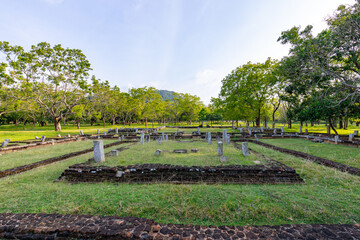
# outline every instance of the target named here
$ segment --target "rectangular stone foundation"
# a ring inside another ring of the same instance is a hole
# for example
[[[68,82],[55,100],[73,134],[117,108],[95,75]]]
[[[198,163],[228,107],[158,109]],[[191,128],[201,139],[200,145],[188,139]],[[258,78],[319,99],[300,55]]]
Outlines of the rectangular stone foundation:
[[[166,165],[158,164],[149,164],[126,166],[111,167],[103,166],[99,166],[95,167],[84,164],[77,164],[71,166],[62,173],[60,179],[72,182],[105,182],[132,183],[148,183],[165,182],[181,184],[194,183],[204,183],[211,184],[222,183],[245,184],[280,184],[303,183],[303,181],[293,168],[277,166],[268,167],[263,165],[255,165],[251,166],[243,165],[215,166],[200,167],[196,166],[189,167],[185,166]]]

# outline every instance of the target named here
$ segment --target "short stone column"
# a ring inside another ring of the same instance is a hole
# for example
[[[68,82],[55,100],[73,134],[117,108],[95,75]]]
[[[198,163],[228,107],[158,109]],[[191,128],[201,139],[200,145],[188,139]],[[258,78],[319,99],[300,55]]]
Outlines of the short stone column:
[[[222,138],[222,142],[226,142],[226,140],[227,130],[225,129],[224,128]]]
[[[354,137],[354,134],[349,134],[349,141],[353,141]]]
[[[46,139],[46,136],[43,135],[41,138],[41,142],[44,143]]]
[[[248,131],[250,136],[252,136],[252,131],[249,127]]]
[[[339,136],[337,134],[335,137],[335,144],[338,144],[339,140]]]
[[[118,128],[115,128],[115,133],[118,134]]]
[[[226,137],[226,143],[229,144],[230,144],[230,134],[227,134]]]
[[[242,142],[242,151],[244,156],[249,156],[250,154],[248,146],[248,143],[246,142]]]
[[[144,134],[142,131],[140,138],[140,143],[143,144],[144,144]]]
[[[165,139],[165,135],[163,131],[162,133],[162,141],[166,140]]]
[[[80,130],[80,135],[83,136],[84,135],[83,130]]]
[[[95,140],[97,141],[93,141],[94,157],[95,162],[99,163],[105,161],[104,147],[103,142],[102,140]]]
[[[299,129],[299,134],[303,133],[302,132],[302,126],[300,124]]]
[[[208,144],[212,144],[212,137],[210,132],[206,133],[209,134],[207,136],[207,140]]]
[[[276,135],[277,133],[277,129],[275,127],[273,130],[273,134]]]
[[[217,143],[217,154],[218,156],[222,156],[223,154],[223,141],[222,143],[221,141]]]
[[[284,133],[285,133],[284,127],[281,127],[281,132]]]
[[[168,141],[168,134],[166,134],[165,137],[165,141]]]
[[[97,134],[100,134],[100,132],[98,128],[97,130]]]
[[[308,134],[308,129],[305,129],[305,134]]]
[[[357,130],[354,131],[354,136],[359,136],[359,131]]]
[[[327,134],[330,134],[331,132],[330,126],[327,126]]]
[[[7,147],[8,143],[9,143],[8,139],[6,139],[2,142],[1,147],[5,148],[3,147]]]
[[[112,150],[111,152],[112,156],[118,156],[118,150]]]

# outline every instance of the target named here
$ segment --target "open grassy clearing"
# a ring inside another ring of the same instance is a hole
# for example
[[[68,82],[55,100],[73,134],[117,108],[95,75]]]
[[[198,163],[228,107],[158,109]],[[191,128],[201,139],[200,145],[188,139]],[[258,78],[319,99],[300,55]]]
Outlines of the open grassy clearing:
[[[316,156],[321,157],[351,166],[353,167],[360,168],[360,148],[351,147],[349,146],[337,145],[329,143],[315,143],[307,140],[301,139],[261,139],[261,141],[270,144],[280,147],[290,149],[307,153]]]
[[[164,223],[187,223],[211,225],[265,225],[300,223],[360,223],[360,178],[278,152],[253,144],[249,144],[251,148],[296,169],[306,183],[297,185],[237,185],[233,184],[217,185],[194,184],[188,185],[158,184],[114,184],[110,183],[88,184],[69,184],[65,182],[53,182],[67,166],[85,161],[93,156],[91,153],[64,161],[45,166],[17,175],[0,179],[0,212],[24,213],[22,212],[36,213],[89,214],[131,216],[151,218]],[[107,152],[119,146],[104,150]],[[125,154],[127,150],[119,154]]]
[[[0,171],[20,166],[29,164],[50,158],[59,156],[73,152],[84,150],[93,147],[93,141],[87,140],[86,141],[82,141],[52,145],[49,145],[37,148],[10,153],[7,153],[0,156]],[[114,140],[103,140],[105,145],[109,143],[114,142]]]
[[[163,142],[159,145],[156,141],[152,141],[143,145],[141,144],[137,144],[131,147],[127,150],[119,153],[119,156],[115,157],[109,157],[104,163],[98,164],[108,166],[127,165],[155,163],[190,166],[212,166],[221,165],[220,158],[217,154],[217,143],[213,142],[210,146],[206,141],[183,142],[171,141]],[[229,161],[223,165],[256,165],[255,161],[259,161],[263,164],[267,164],[265,160],[257,156],[244,157],[241,151],[237,149],[231,144],[224,144],[223,146],[224,154]],[[186,149],[189,153],[172,153],[176,149]],[[155,156],[155,152],[158,148],[163,151],[159,156]],[[196,147],[199,151],[197,153],[193,153],[189,150]]]

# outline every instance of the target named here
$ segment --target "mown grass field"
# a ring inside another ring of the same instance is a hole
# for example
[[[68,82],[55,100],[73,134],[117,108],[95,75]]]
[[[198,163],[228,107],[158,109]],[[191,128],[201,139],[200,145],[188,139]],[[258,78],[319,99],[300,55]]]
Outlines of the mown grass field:
[[[347,223],[351,224],[360,222],[360,177],[351,175],[304,160],[281,153],[253,144],[248,144],[251,148],[296,169],[304,180],[306,184],[284,185],[247,185],[225,184],[212,185],[198,184],[184,185],[162,184],[135,184],[91,183],[71,184],[64,182],[54,182],[68,166],[85,161],[93,156],[91,153],[31,170],[22,174],[0,179],[0,212],[25,213],[37,213],[86,214],[132,216],[150,218],[163,223],[186,223],[210,225],[267,225],[301,223]],[[135,160],[130,160],[125,165],[133,164]],[[107,152],[119,146],[104,150]],[[130,149],[119,153],[124,154]]]
[[[329,143],[316,143],[303,139],[261,139],[261,141],[270,144],[280,147],[289,149],[304,152],[316,156],[321,157],[351,166],[353,167],[360,168],[360,148],[358,148],[347,146],[337,145]]]
[[[89,140],[84,141],[79,141],[75,143],[74,142],[70,143],[63,143],[54,145],[50,145],[42,147],[26,150],[19,151],[11,153],[4,154],[0,156],[0,171],[16,167],[25,165],[44,160],[50,158],[55,157],[74,152],[83,150],[88,149],[93,147],[93,142]],[[109,143],[114,142],[114,140],[103,140],[104,145]]]
[[[129,149],[122,152],[116,157],[109,157],[108,160],[103,163],[99,163],[99,165],[104,165],[108,166],[144,164],[154,163],[191,166],[206,166],[229,165],[247,165],[266,164],[266,160],[252,154],[250,157],[244,157],[242,153],[231,144],[223,144],[224,155],[228,158],[228,163],[221,163],[220,158],[217,154],[217,142],[213,142],[210,146],[207,142],[198,140],[193,142],[164,141],[159,144],[155,141],[143,144],[137,144]],[[186,149],[188,153],[172,153],[176,149]],[[158,148],[162,151],[159,156],[155,156],[155,152]],[[191,149],[195,148],[199,150],[197,153],[192,153]],[[261,163],[254,163],[254,161],[258,161]]]
[[[82,124],[79,130],[71,124],[66,125],[62,125],[62,132],[55,132],[53,125],[44,126],[44,127],[29,125],[24,126],[20,125],[19,126],[11,125],[4,125],[0,126],[0,141],[3,141],[5,139],[10,139],[13,141],[18,141],[22,140],[33,139],[37,136],[40,137],[44,135],[48,137],[55,137],[60,133],[62,137],[68,134],[79,134],[81,129],[86,134],[96,134],[98,129],[102,133],[110,129],[127,127],[125,128],[134,127],[143,128],[146,126],[143,124],[132,124],[131,126],[119,124],[120,125],[107,125],[104,127],[101,123],[96,123],[93,127],[89,124]],[[322,133],[326,133],[326,128],[325,124],[316,125],[311,127],[309,123],[308,127],[303,126],[303,131],[307,129],[311,132]],[[286,132],[297,132],[300,124],[298,123],[294,123],[292,129],[287,128],[287,124],[279,123],[275,125],[279,129],[282,125]],[[349,125],[349,128],[346,130],[342,129],[338,129],[338,134],[345,134],[347,135],[354,132],[355,129],[360,131],[360,127],[356,127],[354,123],[354,125]],[[220,132],[224,129],[220,128],[201,128],[201,132]],[[214,127],[219,126],[231,126],[231,122],[220,122],[222,123],[213,124]],[[189,125],[185,123],[179,123],[178,126],[197,126],[199,125],[198,121],[191,124],[193,125]],[[188,129],[182,129],[178,129],[187,133],[191,133],[197,130],[196,128]],[[168,132],[175,132],[177,128],[167,128],[161,131]],[[237,130],[232,130],[231,128],[227,128],[228,132],[240,132]],[[154,123],[154,127],[159,127],[164,124]],[[245,127],[246,126],[244,122],[240,122],[241,127]],[[153,127],[151,123],[148,123],[148,129]],[[173,126],[175,124],[170,124],[166,123],[166,125]],[[271,127],[271,122],[269,122],[267,126]]]

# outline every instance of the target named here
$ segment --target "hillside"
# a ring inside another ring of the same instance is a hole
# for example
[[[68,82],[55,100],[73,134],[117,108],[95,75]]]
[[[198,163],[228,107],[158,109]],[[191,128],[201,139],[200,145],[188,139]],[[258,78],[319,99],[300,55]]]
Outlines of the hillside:
[[[158,93],[162,96],[163,100],[165,100],[169,99],[171,102],[173,99],[175,91],[174,93],[174,91],[162,90],[157,90]]]

